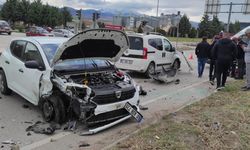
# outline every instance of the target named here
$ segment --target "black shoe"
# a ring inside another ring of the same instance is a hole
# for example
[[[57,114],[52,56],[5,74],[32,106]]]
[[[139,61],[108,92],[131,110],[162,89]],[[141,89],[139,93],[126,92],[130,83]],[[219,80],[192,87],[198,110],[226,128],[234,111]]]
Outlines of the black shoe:
[[[242,89],[246,89],[248,87],[246,86],[242,87],[240,88]]]
[[[250,91],[250,87],[247,87],[245,88],[240,89],[243,91]]]
[[[220,87],[217,87],[216,90],[218,91],[220,91],[224,88]]]

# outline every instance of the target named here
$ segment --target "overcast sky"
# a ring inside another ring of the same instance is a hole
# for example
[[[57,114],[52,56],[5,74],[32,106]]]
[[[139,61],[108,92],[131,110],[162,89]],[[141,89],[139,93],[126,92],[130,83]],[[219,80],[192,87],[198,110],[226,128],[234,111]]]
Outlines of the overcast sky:
[[[91,8],[97,9],[108,10],[112,9],[113,10],[122,11],[126,10],[128,12],[133,11],[149,15],[156,16],[156,12],[157,0],[42,0],[45,4],[47,1],[50,5],[59,6],[57,7],[68,6],[78,8],[86,9]],[[205,4],[205,0],[159,0],[160,3],[159,8],[159,14],[164,13],[175,13],[180,10],[182,14],[187,14],[190,19],[190,20],[199,22],[204,12]],[[232,17],[232,21],[238,20],[242,22],[250,22],[250,15],[233,14]],[[243,2],[246,0],[221,0],[221,2]],[[227,22],[227,15],[223,14],[225,15],[219,15],[220,20]],[[236,11],[240,11],[241,7],[234,6],[233,9]],[[220,9],[224,10],[228,10],[229,8],[228,6],[224,6]],[[5,2],[5,0],[0,0],[0,4],[1,3]]]

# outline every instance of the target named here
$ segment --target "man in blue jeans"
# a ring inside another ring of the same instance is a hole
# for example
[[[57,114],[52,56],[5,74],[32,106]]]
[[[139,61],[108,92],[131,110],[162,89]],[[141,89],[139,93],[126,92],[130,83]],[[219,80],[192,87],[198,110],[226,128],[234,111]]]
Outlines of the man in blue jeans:
[[[202,39],[202,43],[201,41],[197,46],[195,50],[195,54],[197,55],[198,61],[198,77],[200,78],[202,77],[205,66],[206,63],[209,56],[210,50],[210,46],[208,42],[207,41],[207,37],[203,37]]]

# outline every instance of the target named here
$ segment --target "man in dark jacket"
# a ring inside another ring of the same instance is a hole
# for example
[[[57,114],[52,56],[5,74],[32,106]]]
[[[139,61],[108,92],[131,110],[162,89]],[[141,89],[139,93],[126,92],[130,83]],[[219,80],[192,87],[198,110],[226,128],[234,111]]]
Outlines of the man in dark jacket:
[[[207,37],[203,37],[202,39],[202,43],[201,41],[197,46],[195,50],[195,54],[197,55],[198,61],[198,76],[199,78],[202,77],[205,65],[209,56],[210,45],[209,45],[207,41]]]
[[[214,81],[216,74],[216,65],[215,67],[216,63],[215,61],[212,57],[212,52],[213,48],[216,43],[221,37],[218,35],[217,34],[214,38],[210,48],[209,58],[210,60],[209,77],[209,80],[212,85],[214,85]]]
[[[229,36],[225,35],[224,37],[217,42],[213,48],[212,56],[216,61],[216,72],[217,86],[217,90],[219,90],[225,87],[225,85],[227,78],[229,68],[231,63],[235,58],[237,55],[237,48],[235,44],[229,39]]]
[[[245,71],[245,60],[244,62],[245,53],[243,49],[242,50],[242,45],[246,44],[245,45],[247,44],[240,39],[237,40],[239,40],[237,44],[238,51],[237,56],[238,72],[238,77],[237,75],[236,79],[243,79],[243,78]]]

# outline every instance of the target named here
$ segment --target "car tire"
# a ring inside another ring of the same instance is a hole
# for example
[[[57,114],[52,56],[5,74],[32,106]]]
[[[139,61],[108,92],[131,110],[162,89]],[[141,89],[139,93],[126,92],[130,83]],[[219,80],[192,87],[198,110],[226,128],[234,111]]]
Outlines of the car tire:
[[[172,69],[176,69],[176,70],[180,69],[180,61],[179,60],[175,60],[172,66]]]
[[[59,96],[55,95],[52,95],[47,99],[42,102],[41,106],[43,117],[45,121],[50,122],[52,121],[60,124],[64,123],[66,119],[66,113],[64,104],[62,100]]]
[[[0,70],[0,90],[3,95],[10,95],[12,92],[13,91],[9,89],[8,86],[5,74],[3,70]]]
[[[155,63],[153,62],[151,62],[148,67],[146,73],[145,71],[145,76],[148,78],[150,78],[150,74],[151,75],[155,73]]]

